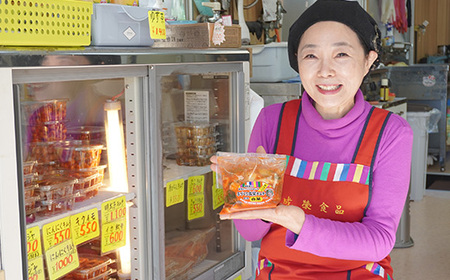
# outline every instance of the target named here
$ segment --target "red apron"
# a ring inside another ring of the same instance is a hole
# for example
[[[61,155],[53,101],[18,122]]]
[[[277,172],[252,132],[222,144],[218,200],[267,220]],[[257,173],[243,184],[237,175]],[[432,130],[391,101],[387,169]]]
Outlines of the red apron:
[[[317,217],[344,222],[361,222],[371,198],[371,181],[372,165],[383,130],[390,115],[389,111],[373,108],[369,114],[362,132],[351,163],[310,162],[290,157],[287,167],[283,189],[282,203],[286,205],[295,205],[302,208],[306,214],[311,214]],[[286,228],[273,224],[267,235],[263,238],[258,263],[256,279],[332,279],[354,279],[358,280],[379,279],[391,279],[392,271],[389,256],[377,263],[369,263],[365,261],[353,261],[322,257],[286,247],[285,242]],[[298,123],[300,118],[301,110],[300,100],[294,100],[285,103],[280,114],[275,150],[277,154],[293,155],[297,136]]]

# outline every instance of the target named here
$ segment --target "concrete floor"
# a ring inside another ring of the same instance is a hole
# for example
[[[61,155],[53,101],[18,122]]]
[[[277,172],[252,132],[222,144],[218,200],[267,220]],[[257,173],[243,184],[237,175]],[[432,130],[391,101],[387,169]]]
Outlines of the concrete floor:
[[[411,220],[410,235],[414,242],[414,246],[407,248],[394,249],[391,254],[395,280],[437,280],[450,279],[450,191],[431,190],[427,189],[423,199],[419,201],[411,201],[410,206]]]

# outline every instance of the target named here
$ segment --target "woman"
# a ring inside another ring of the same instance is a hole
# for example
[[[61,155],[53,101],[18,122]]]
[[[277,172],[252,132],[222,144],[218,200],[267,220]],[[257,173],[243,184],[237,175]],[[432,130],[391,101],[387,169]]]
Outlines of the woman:
[[[380,42],[379,33],[376,22],[354,1],[319,0],[300,16],[290,29],[288,48],[291,67],[299,72],[305,91],[300,100],[268,106],[262,110],[253,128],[248,151],[287,154],[291,155],[286,171],[282,202],[277,208],[241,212],[223,215],[221,219],[233,219],[238,230],[245,239],[251,241],[262,240],[255,279],[393,279],[389,254],[394,246],[397,226],[401,216],[409,185],[412,142],[412,131],[405,119],[381,109],[376,109],[366,102],[359,88],[363,79],[377,60]]]

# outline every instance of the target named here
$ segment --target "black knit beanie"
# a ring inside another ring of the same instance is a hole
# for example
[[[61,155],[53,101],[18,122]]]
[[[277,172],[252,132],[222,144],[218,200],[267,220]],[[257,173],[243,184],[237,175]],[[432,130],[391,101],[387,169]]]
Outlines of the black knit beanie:
[[[369,51],[372,50],[376,51],[380,57],[381,43],[380,33],[376,21],[361,7],[357,1],[335,0],[318,0],[303,13],[289,29],[288,46],[289,61],[292,68],[298,72],[298,68],[297,53],[300,40],[304,32],[315,23],[323,21],[334,21],[342,23],[348,26],[356,33],[363,44],[365,49]],[[379,62],[379,57],[373,66],[374,68]]]

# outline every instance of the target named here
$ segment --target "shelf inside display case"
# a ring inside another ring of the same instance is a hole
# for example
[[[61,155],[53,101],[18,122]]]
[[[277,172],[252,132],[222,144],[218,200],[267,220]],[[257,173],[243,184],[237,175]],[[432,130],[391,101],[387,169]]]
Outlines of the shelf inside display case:
[[[91,209],[96,208],[101,211],[101,204],[106,201],[125,195],[127,201],[134,199],[136,197],[135,193],[123,193],[113,192],[102,190],[96,196],[90,199],[80,202],[76,202],[73,209],[69,211],[63,213],[50,216],[38,216],[33,223],[27,224],[27,228],[31,228],[35,226],[39,226],[40,228],[45,224],[58,220],[62,218],[76,214]]]
[[[204,174],[212,171],[210,165],[202,166],[181,166],[176,163],[176,161],[169,160],[164,163],[164,187],[168,182],[180,179],[186,180],[190,177]]]

